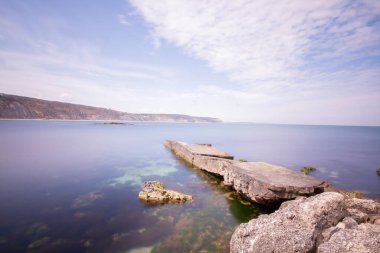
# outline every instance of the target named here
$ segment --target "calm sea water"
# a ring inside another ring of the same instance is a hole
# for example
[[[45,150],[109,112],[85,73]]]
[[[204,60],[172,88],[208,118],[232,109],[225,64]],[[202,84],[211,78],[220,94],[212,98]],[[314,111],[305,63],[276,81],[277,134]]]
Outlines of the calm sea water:
[[[211,143],[218,148],[250,161],[264,161],[282,165],[298,171],[303,166],[313,166],[318,169],[311,175],[328,181],[338,188],[363,191],[370,195],[380,195],[380,178],[375,171],[380,165],[380,127],[302,126],[246,124],[192,124],[170,123],[137,123],[121,125],[111,125],[98,122],[48,121],[0,121],[0,252],[228,252],[230,236],[238,224],[247,221],[268,210],[243,200],[233,191],[213,176],[187,166],[163,147],[163,140],[170,139],[198,143]],[[147,180],[160,180],[169,188],[193,195],[195,201],[181,205],[172,204],[149,206],[136,199],[142,183]]]

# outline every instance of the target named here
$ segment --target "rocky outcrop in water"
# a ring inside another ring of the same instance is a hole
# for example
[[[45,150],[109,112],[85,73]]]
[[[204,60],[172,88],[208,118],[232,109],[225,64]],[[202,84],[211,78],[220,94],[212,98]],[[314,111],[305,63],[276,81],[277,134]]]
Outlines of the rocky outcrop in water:
[[[351,199],[347,199],[341,194],[333,192],[327,192],[308,198],[300,197],[295,200],[284,202],[281,206],[279,210],[269,215],[262,215],[254,219],[247,223],[241,224],[235,231],[231,239],[230,244],[232,253],[236,252],[280,252],[284,253],[297,252],[301,253],[312,252],[325,253],[330,252],[351,253],[376,253],[380,252],[380,228],[378,222],[380,211],[380,204],[371,200]],[[362,212],[367,218],[358,218],[357,213]]]
[[[348,198],[346,194],[335,192],[328,192],[322,193],[329,184],[301,173],[295,172],[283,167],[263,162],[241,162],[233,160],[233,156],[214,148],[209,144],[192,144],[181,142],[165,141],[164,145],[193,166],[212,173],[222,176],[225,184],[231,185],[238,191],[249,197],[253,201],[266,204],[276,201],[292,200],[283,202],[279,210],[269,215],[263,215],[246,223],[241,224],[235,231],[230,242],[231,253],[289,253],[293,252],[304,253],[316,252],[321,253],[333,252],[350,253],[380,253],[380,204],[372,200]]]
[[[191,201],[192,200],[192,196],[175,191],[166,189],[162,183],[157,181],[146,181],[148,182],[144,182],[144,185],[142,191],[140,191],[138,197],[142,200],[153,203],[169,203],[167,202],[176,203],[183,203],[187,201]]]
[[[75,104],[44,100],[33,98],[13,95],[3,94],[0,93],[0,119],[55,119],[78,120],[114,120],[137,121],[154,121],[177,122],[221,122],[219,119],[207,117],[199,117],[177,114],[136,114],[117,111],[109,109]]]
[[[176,155],[182,158],[194,166],[206,171],[222,176],[224,179],[224,184],[233,186],[238,191],[256,202],[264,204],[293,199],[299,196],[310,196],[324,191],[325,182],[302,173],[293,171],[284,167],[262,162],[242,162],[233,160],[233,156],[225,152],[216,149],[209,144],[192,144],[167,140],[164,145],[171,150]]]

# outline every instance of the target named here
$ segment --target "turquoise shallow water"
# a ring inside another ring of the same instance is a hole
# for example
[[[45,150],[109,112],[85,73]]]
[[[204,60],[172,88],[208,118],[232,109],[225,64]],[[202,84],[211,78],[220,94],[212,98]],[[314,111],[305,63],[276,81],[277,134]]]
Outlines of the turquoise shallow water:
[[[260,207],[246,202],[216,178],[196,169],[190,168],[163,147],[163,140],[170,139],[199,143],[209,143],[240,158],[252,161],[264,161],[283,165],[295,170],[307,165],[318,168],[312,175],[330,181],[335,187],[363,191],[370,195],[380,195],[380,178],[375,171],[380,165],[380,127],[301,126],[244,124],[192,124],[170,123],[136,123],[121,125],[108,125],[97,122],[49,121],[0,121],[0,252],[210,252],[228,252],[229,237],[237,225],[268,211]],[[195,201],[182,205],[163,205],[149,206],[136,199],[142,183],[147,180],[160,180],[169,188],[192,194]]]

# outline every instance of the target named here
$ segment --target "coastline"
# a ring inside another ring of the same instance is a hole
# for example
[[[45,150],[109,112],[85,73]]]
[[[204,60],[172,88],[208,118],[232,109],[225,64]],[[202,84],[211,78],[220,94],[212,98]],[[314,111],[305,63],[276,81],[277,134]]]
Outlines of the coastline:
[[[108,119],[102,120],[97,119],[92,120],[78,119],[39,119],[10,119],[0,118],[0,121],[55,121],[60,122],[64,121],[71,122],[115,122],[136,123],[178,123],[189,124],[187,123],[194,124],[226,124],[226,122],[195,122],[175,121],[141,121],[137,120],[133,121],[129,120],[112,120]]]

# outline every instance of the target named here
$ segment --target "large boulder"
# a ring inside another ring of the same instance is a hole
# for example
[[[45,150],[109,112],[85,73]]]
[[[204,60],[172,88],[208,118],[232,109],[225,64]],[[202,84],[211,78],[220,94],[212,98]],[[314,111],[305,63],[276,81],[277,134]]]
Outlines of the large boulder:
[[[364,253],[380,253],[380,227],[377,219],[380,214],[380,204],[372,200],[358,199],[347,199],[342,194],[334,192],[326,192],[315,196],[307,198],[302,197],[292,201],[284,202],[276,212],[269,215],[262,215],[257,218],[239,226],[235,231],[230,241],[231,252],[242,252],[246,253],[253,252],[296,252],[300,253],[305,252],[314,252],[323,253],[332,252],[349,253],[353,252]]]
[[[231,252],[258,252],[262,253],[269,252],[288,253],[295,252],[312,252],[316,247],[318,242],[322,240],[322,231],[337,224],[344,216],[344,196],[338,193],[327,192],[308,198],[302,197],[292,201],[284,202],[276,212],[269,215],[262,215],[257,218],[239,226],[235,231],[230,241]]]

